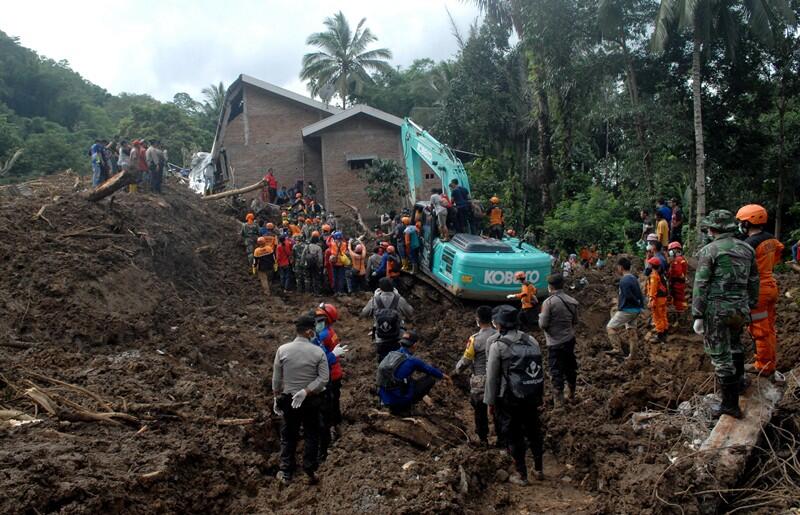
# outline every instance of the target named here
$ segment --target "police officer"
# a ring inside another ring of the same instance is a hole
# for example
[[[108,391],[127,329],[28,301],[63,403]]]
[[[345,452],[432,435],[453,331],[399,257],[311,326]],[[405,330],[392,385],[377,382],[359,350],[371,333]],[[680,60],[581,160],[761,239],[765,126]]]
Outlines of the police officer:
[[[711,360],[722,395],[722,402],[715,416],[726,414],[739,419],[742,415],[738,402],[739,394],[739,380],[732,353],[743,353],[741,338],[743,329],[748,322],[751,308],[757,305],[759,294],[759,275],[755,260],[755,252],[750,245],[733,237],[737,227],[734,215],[728,210],[717,210],[712,212],[702,221],[702,227],[707,229],[711,242],[699,251],[693,292],[692,313],[695,320],[693,328],[696,333],[704,336],[704,347]]]

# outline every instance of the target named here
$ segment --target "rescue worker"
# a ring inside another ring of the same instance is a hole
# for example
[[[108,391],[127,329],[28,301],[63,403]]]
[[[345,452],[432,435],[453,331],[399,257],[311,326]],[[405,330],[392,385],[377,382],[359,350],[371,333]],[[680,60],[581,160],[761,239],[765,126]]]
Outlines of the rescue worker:
[[[400,276],[401,270],[401,262],[399,256],[398,256],[394,246],[389,245],[382,257],[381,263],[377,270],[372,275],[379,278],[382,277],[387,277],[390,279],[394,279]]]
[[[242,225],[240,233],[243,239],[245,245],[249,263],[252,268],[255,263],[253,255],[259,235],[259,226],[254,222],[255,218],[254,213],[247,213],[246,220]]]
[[[563,291],[565,281],[562,274],[558,273],[548,276],[548,288],[549,296],[542,304],[539,316],[539,327],[544,331],[548,353],[548,361],[551,379],[554,390],[554,403],[556,407],[563,406],[565,381],[569,388],[569,400],[573,401],[575,397],[578,365],[575,354],[575,347],[576,343],[575,330],[578,320],[579,305],[578,301]]]
[[[379,365],[377,375],[380,401],[396,416],[409,416],[413,405],[422,400],[430,391],[437,380],[443,379],[452,385],[450,377],[437,368],[414,356],[418,339],[415,333],[409,332],[404,334],[399,343],[401,348],[389,352]],[[414,372],[420,372],[426,375],[421,378],[413,378]]]
[[[476,312],[476,321],[479,331],[469,338],[463,355],[457,363],[453,375],[460,374],[468,368],[472,368],[472,374],[469,379],[470,393],[470,403],[473,409],[476,432],[481,444],[488,445],[489,426],[488,407],[484,401],[487,356],[489,348],[489,339],[498,332],[492,327],[492,309],[488,306],[480,306]],[[498,428],[495,423],[496,433]]]
[[[419,229],[417,225],[408,224],[404,230],[404,245],[406,250],[407,262],[405,271],[409,271],[413,274],[417,274],[420,257],[421,242]],[[410,263],[410,269],[408,266]]]
[[[661,262],[658,258],[654,256],[647,261],[652,270],[649,276],[647,286],[648,306],[651,311],[652,320],[656,335],[656,340],[661,343],[665,343],[667,338],[668,323],[667,314],[668,286],[665,272]]]
[[[409,249],[406,243],[405,230],[411,226],[411,220],[409,216],[403,216],[401,219],[401,223],[397,224],[394,231],[393,237],[396,243],[397,252],[401,260],[401,271],[410,272],[410,264]]]
[[[277,415],[282,417],[280,432],[281,447],[278,480],[287,483],[292,480],[296,466],[295,453],[302,425],[304,437],[303,469],[307,476],[309,484],[319,483],[316,474],[318,463],[321,395],[329,381],[329,368],[325,352],[311,341],[314,336],[315,320],[311,314],[304,314],[295,321],[296,337],[293,341],[280,346],[274,357],[272,387],[274,395],[273,410]]]
[[[320,294],[322,285],[323,259],[323,251],[320,240],[320,235],[318,231],[311,232],[311,239],[306,247],[305,254],[303,254],[302,261],[306,269],[306,274],[307,278],[306,285],[306,291],[316,294]]]
[[[521,289],[520,293],[507,295],[507,299],[519,299],[521,303],[520,321],[522,325],[523,330],[529,330],[533,328],[537,320],[536,308],[538,304],[537,294],[537,290],[535,286],[527,280],[525,272],[520,271],[515,273],[514,277],[515,281],[521,283]]]
[[[342,416],[340,404],[341,387],[343,372],[339,358],[349,350],[346,345],[341,345],[340,340],[333,326],[338,319],[338,310],[333,304],[321,303],[315,311],[315,330],[316,336],[314,342],[322,347],[326,354],[330,375],[329,381],[323,394],[323,402],[321,408],[321,425],[319,455],[321,462],[327,458],[327,452],[331,441],[338,436],[337,427],[342,422]]]
[[[366,250],[363,244],[357,240],[351,239],[348,243],[348,254],[351,261],[351,266],[347,271],[347,284],[348,292],[352,293],[361,291],[365,291],[366,285],[367,263]]]
[[[618,259],[616,270],[620,277],[617,310],[611,318],[606,327],[609,340],[612,346],[612,354],[623,355],[622,339],[618,332],[623,328],[627,331],[633,330],[633,337],[629,339],[629,353],[627,357],[632,360],[636,358],[636,346],[638,342],[638,336],[636,328],[637,320],[645,305],[645,300],[638,280],[631,272],[632,265],[630,259],[623,256]]]
[[[262,236],[257,239],[257,246],[254,252],[255,265],[256,271],[264,293],[268,296],[272,293],[270,285],[274,271],[275,261],[273,248],[269,246],[269,241],[267,237]]]
[[[351,261],[348,255],[348,246],[344,239],[342,231],[334,231],[329,243],[330,256],[329,261],[332,267],[333,290],[335,294],[343,294],[347,292],[346,277],[346,269],[351,266]]]
[[[278,244],[276,250],[276,258],[281,286],[284,291],[289,291],[291,286],[292,272],[293,240],[285,235],[281,235],[278,239]]]
[[[669,222],[664,218],[663,211],[657,210],[655,214],[656,222],[656,235],[659,242],[661,243],[662,247],[667,247],[669,243],[670,229]]]
[[[484,401],[491,414],[498,413],[497,417],[501,424],[501,433],[507,437],[511,453],[518,475],[510,477],[510,482],[520,485],[526,485],[528,474],[525,459],[527,448],[532,452],[537,479],[543,480],[543,433],[540,426],[539,409],[542,403],[544,377],[541,351],[537,341],[531,336],[519,330],[517,310],[511,306],[501,305],[493,310],[492,321],[498,333],[490,338]]]
[[[741,231],[748,236],[745,241],[754,249],[760,281],[758,304],[751,312],[751,321],[749,331],[756,345],[754,372],[769,378],[774,373],[777,363],[776,305],[779,293],[777,284],[773,274],[773,269],[776,264],[780,263],[784,245],[764,229],[768,219],[767,210],[758,204],[752,204],[741,207],[736,216]],[[738,372],[740,368],[744,370],[744,353],[740,355],[734,353],[734,361]]]
[[[380,268],[385,250],[382,246],[379,245],[374,248],[373,253],[367,260],[366,269],[366,277],[368,281],[368,287],[371,289],[375,289],[378,281],[376,271]]]
[[[489,237],[494,238],[498,240],[502,240],[505,229],[504,211],[500,204],[500,200],[496,195],[490,198],[491,206],[487,213],[489,226]]]
[[[379,288],[361,311],[360,317],[373,317],[373,329],[372,334],[376,349],[378,364],[391,351],[397,349],[398,343],[407,320],[413,315],[414,311],[410,304],[394,289],[392,281],[388,277],[383,277],[378,281]]]
[[[710,357],[722,395],[722,403],[713,414],[718,415],[726,414],[739,419],[742,415],[738,402],[739,396],[740,379],[733,361],[732,353],[743,352],[741,345],[741,334],[750,314],[750,310],[757,305],[759,297],[759,272],[755,260],[755,252],[749,244],[732,237],[737,227],[734,215],[725,209],[711,212],[702,222],[702,226],[707,229],[712,241],[698,252],[698,264],[695,276],[692,302],[693,328],[696,334],[704,335],[705,351]]]
[[[671,302],[676,312],[683,313],[687,310],[686,291],[686,282],[688,275],[688,263],[682,254],[682,247],[681,243],[677,241],[673,241],[668,247],[671,260],[670,261],[668,276],[669,282],[669,289]]]
[[[299,293],[311,292],[305,288],[307,288],[307,282],[308,278],[307,273],[307,267],[303,257],[305,255],[307,244],[304,237],[300,235],[292,249],[292,256],[293,270],[297,291]]]

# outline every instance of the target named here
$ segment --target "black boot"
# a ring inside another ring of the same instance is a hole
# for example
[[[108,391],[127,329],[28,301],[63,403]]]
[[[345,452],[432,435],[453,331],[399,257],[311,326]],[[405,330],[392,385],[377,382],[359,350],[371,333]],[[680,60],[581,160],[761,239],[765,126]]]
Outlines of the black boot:
[[[718,378],[722,399],[721,403],[718,408],[712,409],[712,414],[716,419],[722,415],[728,415],[738,419],[742,419],[742,413],[739,406],[739,378],[736,376],[729,376],[731,377]]]
[[[750,384],[750,379],[745,375],[744,353],[732,353],[733,363],[736,370],[737,383],[738,387],[738,393],[742,394],[746,391]]]

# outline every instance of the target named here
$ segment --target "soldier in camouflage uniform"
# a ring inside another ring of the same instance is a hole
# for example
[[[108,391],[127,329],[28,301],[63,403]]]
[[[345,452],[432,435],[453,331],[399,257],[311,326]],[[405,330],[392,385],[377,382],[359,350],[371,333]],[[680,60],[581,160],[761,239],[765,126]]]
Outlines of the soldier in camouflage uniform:
[[[246,217],[246,222],[242,224],[240,235],[242,236],[246,249],[246,253],[248,257],[248,261],[251,267],[255,265],[255,259],[253,255],[257,240],[259,236],[259,227],[255,222],[253,213],[248,213]]]
[[[712,362],[722,395],[722,402],[717,414],[727,414],[737,418],[742,416],[739,406],[739,375],[734,364],[732,353],[743,352],[741,337],[744,328],[748,323],[751,309],[758,302],[759,275],[755,260],[755,251],[746,243],[735,238],[733,234],[737,227],[734,215],[726,210],[717,210],[710,213],[702,222],[703,228],[707,228],[712,241],[698,252],[698,263],[694,283],[692,309],[695,333],[704,335],[704,347]]]
[[[310,284],[307,291],[307,283],[308,279],[307,268],[303,258],[307,245],[302,234],[297,238],[297,241],[292,250],[293,260],[293,270],[296,282],[298,293],[310,292]]]

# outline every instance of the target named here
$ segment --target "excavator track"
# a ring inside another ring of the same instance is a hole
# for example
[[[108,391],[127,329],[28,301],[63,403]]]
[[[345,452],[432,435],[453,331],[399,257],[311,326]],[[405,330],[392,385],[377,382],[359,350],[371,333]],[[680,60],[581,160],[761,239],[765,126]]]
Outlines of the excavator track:
[[[415,283],[421,283],[436,291],[440,296],[448,301],[455,307],[461,308],[465,306],[462,301],[446,288],[437,282],[425,273],[421,271],[419,273],[413,274],[406,272],[402,272],[403,283],[407,285]]]

